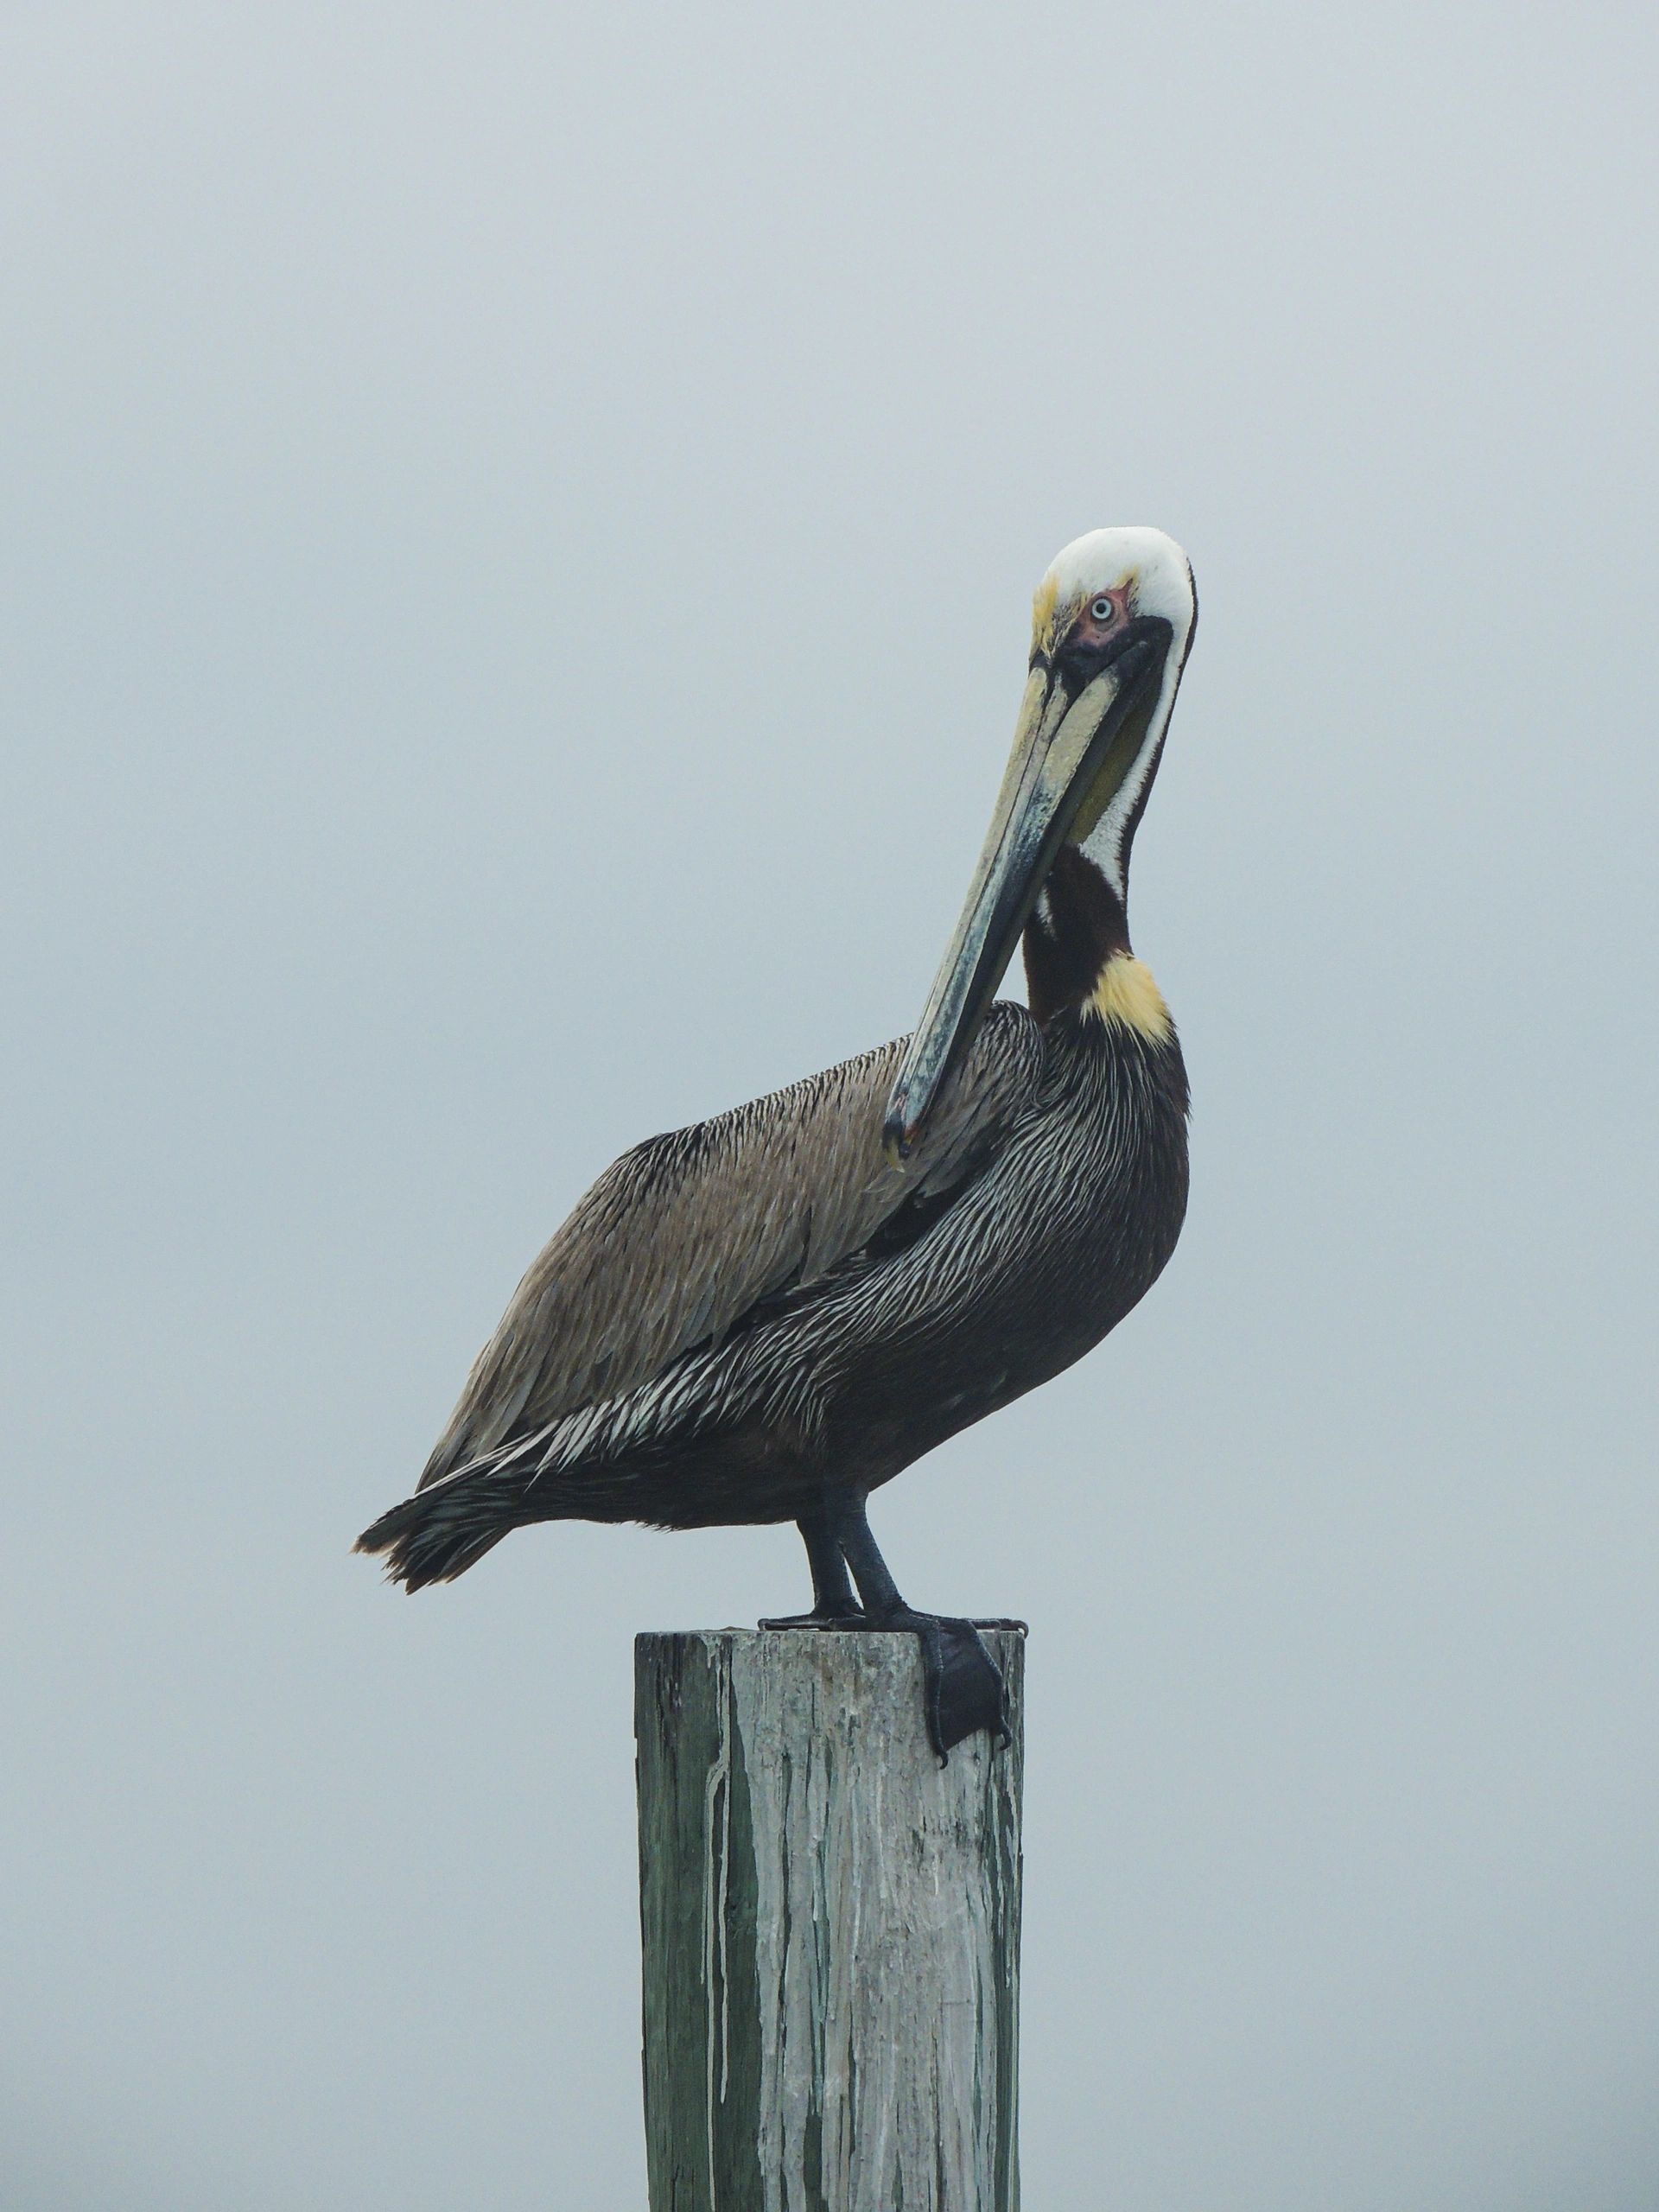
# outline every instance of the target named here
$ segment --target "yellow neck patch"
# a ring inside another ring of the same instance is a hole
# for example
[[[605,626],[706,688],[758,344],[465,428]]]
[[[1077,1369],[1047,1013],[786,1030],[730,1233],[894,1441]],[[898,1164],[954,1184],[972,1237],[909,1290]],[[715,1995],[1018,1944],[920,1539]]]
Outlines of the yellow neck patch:
[[[1173,1022],[1167,1006],[1149,969],[1139,959],[1128,955],[1116,955],[1106,961],[1083,1010],[1108,1023],[1116,1023],[1156,1043],[1167,1042],[1173,1034]]]

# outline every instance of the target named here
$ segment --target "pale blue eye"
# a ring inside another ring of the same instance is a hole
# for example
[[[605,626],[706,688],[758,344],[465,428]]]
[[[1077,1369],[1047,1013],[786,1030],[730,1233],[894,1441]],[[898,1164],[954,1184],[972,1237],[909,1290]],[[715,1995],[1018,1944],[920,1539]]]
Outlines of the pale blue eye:
[[[1098,623],[1107,623],[1114,618],[1116,612],[1114,603],[1110,598],[1103,596],[1096,600],[1092,604],[1090,610],[1092,618]]]

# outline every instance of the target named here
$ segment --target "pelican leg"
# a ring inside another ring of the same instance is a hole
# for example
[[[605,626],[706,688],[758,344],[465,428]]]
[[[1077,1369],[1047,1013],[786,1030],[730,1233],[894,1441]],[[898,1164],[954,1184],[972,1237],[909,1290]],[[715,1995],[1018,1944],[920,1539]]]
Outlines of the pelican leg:
[[[807,1550],[812,1576],[814,1603],[810,1613],[766,1619],[758,1624],[764,1630],[808,1629],[842,1629],[861,1624],[862,1611],[849,1575],[847,1564],[828,1516],[821,1516],[800,1519],[798,1524]]]
[[[909,1632],[917,1637],[923,1664],[925,1710],[930,1739],[943,1764],[953,1746],[982,1728],[1005,1742],[1009,1739],[1004,1680],[971,1621],[918,1612],[904,1601],[869,1530],[864,1500],[856,1497],[843,1501],[831,1516],[830,1527],[862,1599],[862,1614],[843,1626],[875,1630]]]

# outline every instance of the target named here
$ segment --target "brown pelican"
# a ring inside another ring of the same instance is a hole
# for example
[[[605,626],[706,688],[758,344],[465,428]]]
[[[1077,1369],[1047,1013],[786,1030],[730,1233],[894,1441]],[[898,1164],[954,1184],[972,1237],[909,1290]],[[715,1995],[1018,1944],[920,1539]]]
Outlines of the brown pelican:
[[[868,1495],[946,1438],[1055,1375],[1100,1340],[1143,1296],[1171,1256],[1187,1199],[1186,1077],[1173,1023],[1152,976],[1131,951],[1126,910],[1129,851],[1161,754],[1197,614],[1190,565],[1160,531],[1121,527],[1085,535],[1059,554],[1036,593],[1028,673],[1010,760],[969,896],[915,1033],[751,1103],[634,1147],[602,1174],[530,1269],[473,1371],[413,1496],[385,1512],[358,1541],[410,1590],[462,1573],[514,1527],[569,1517],[680,1527],[797,1521],[812,1569],[812,1611],[773,1626],[909,1630],[921,1643],[929,1730],[940,1754],[976,1728],[1000,1726],[1001,1681],[971,1623],[916,1611],[900,1597],[865,1518]],[[991,1001],[1021,937],[1030,1007]]]

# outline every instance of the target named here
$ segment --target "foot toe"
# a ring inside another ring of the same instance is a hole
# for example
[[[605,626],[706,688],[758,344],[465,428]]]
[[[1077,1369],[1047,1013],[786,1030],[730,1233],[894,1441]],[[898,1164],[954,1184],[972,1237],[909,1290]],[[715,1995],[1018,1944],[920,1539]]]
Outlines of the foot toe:
[[[761,1630],[828,1630],[858,1626],[863,1623],[864,1617],[861,1609],[855,1608],[846,1611],[817,1610],[798,1615],[763,1618],[757,1624]]]

